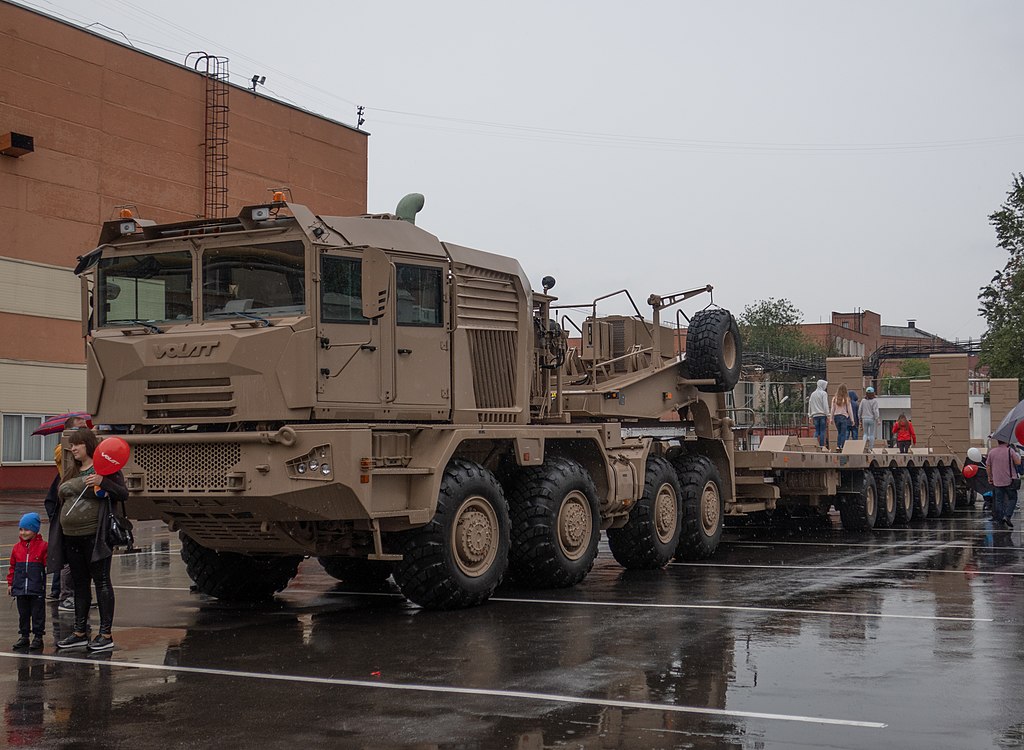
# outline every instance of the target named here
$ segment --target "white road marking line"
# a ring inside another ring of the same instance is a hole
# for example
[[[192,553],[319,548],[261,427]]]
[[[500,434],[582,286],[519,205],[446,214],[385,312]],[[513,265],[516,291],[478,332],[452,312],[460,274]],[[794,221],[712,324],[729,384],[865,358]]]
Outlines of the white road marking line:
[[[592,606],[636,608],[737,611],[763,613],[797,614],[826,616],[840,616],[883,619],[970,622],[994,622],[993,618],[895,614],[891,613],[875,613],[732,605],[648,603],[638,602],[614,602],[504,597],[491,597],[488,601],[505,603],[554,604],[576,606]],[[284,591],[317,593],[324,596],[381,597],[399,599],[403,598],[402,594],[389,592],[338,591],[324,590],[298,585],[289,587]],[[190,592],[191,587],[134,586],[130,585],[115,585],[114,589]]]
[[[721,543],[722,547],[729,546],[745,547],[752,546],[771,546],[782,545],[805,546],[842,547],[862,547],[877,550],[883,550],[904,548],[912,545],[923,544],[919,541],[912,541],[888,543],[857,543],[817,541],[787,541],[766,539],[762,540],[739,540],[723,539]]]
[[[778,564],[770,565],[727,563],[719,563],[671,562],[670,566],[772,569],[809,570],[836,570],[850,572],[884,572],[889,573],[898,572],[933,573],[955,574],[1019,576],[1024,576],[1024,572],[996,571],[931,569],[923,568],[902,568],[894,567],[883,564],[871,567],[852,567],[817,565],[800,565]]]
[[[0,652],[1,657],[81,664],[94,666],[98,664],[112,667],[271,681],[406,691],[503,698],[514,698],[531,701],[611,707],[733,718],[771,720],[879,729],[887,727],[885,723],[807,716],[733,710],[607,699],[568,695],[449,686],[427,685],[293,675],[272,674],[222,669],[179,666],[109,660],[98,661],[86,658]]]
[[[490,601],[521,603],[536,603],[597,606],[708,610],[736,611],[831,616],[863,617],[867,618],[970,622],[994,622],[989,618],[984,618],[876,613],[864,613],[844,611],[810,610],[791,608],[762,607],[733,605],[645,603],[617,602],[594,602],[574,600],[555,600],[524,598],[491,597]]]
[[[994,622],[994,618],[986,618],[878,613],[763,607],[735,605],[650,603],[636,602],[618,602],[502,597],[491,596],[489,602],[550,604],[576,606],[639,608],[662,609],[741,611],[748,612],[858,617],[884,619],[971,622]],[[397,598],[402,598],[402,594],[388,592],[336,591],[319,591],[322,596],[363,596]],[[286,590],[303,591],[317,591],[313,589],[299,587],[290,587]]]

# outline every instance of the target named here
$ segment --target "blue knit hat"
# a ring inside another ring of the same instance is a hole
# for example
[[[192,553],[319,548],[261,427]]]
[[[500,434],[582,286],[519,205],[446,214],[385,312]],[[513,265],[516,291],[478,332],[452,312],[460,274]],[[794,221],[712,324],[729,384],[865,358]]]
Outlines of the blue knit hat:
[[[40,532],[41,522],[39,514],[34,512],[24,514],[19,523],[19,529],[29,530],[36,533]]]

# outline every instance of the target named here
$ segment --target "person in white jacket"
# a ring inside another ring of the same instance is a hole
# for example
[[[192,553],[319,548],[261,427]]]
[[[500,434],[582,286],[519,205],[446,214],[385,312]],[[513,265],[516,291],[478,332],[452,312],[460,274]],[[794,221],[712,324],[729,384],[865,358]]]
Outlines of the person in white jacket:
[[[869,451],[873,450],[876,426],[880,421],[880,414],[879,405],[874,388],[869,386],[865,392],[865,398],[860,400],[859,407],[859,417],[861,424],[861,433],[865,441],[865,446]]]
[[[817,380],[817,388],[810,397],[808,404],[808,414],[814,424],[815,434],[821,448],[826,445],[830,408],[830,403],[827,388],[828,384],[826,380]]]

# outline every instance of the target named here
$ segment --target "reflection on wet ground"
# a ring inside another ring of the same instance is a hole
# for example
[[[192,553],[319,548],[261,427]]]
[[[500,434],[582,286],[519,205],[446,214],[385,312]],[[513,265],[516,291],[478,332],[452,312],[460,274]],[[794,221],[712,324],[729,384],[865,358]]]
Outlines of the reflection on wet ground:
[[[117,556],[112,569],[117,589],[116,650],[99,657],[55,652],[52,643],[69,629],[72,617],[50,605],[46,650],[38,657],[9,651],[18,632],[14,605],[0,613],[7,640],[0,642],[0,690],[7,747],[237,747],[258,742],[265,747],[484,748],[964,748],[1024,746],[1022,624],[1024,541],[1020,532],[994,531],[975,509],[963,509],[954,518],[864,535],[845,534],[836,527],[729,528],[714,560],[674,564],[659,572],[625,572],[603,547],[593,573],[575,589],[538,591],[503,588],[489,605],[462,612],[428,613],[406,603],[393,589],[354,593],[326,575],[315,560],[305,561],[295,582],[272,604],[256,607],[229,605],[191,593],[174,537],[159,523],[138,524],[138,554]],[[34,497],[0,496],[4,559],[14,541],[19,514],[41,504]]]

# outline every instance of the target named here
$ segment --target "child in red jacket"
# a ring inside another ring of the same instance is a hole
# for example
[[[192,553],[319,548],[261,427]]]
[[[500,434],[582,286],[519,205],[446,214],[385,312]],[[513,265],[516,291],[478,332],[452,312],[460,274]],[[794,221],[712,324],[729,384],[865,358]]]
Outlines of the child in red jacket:
[[[902,412],[893,426],[892,431],[895,437],[900,453],[907,454],[912,444],[916,446],[916,436],[912,424]]]
[[[45,630],[45,584],[46,578],[47,544],[39,534],[41,522],[38,513],[31,512],[24,515],[19,522],[19,542],[15,544],[11,554],[7,579],[9,595],[16,597],[19,614],[19,639],[12,647],[17,650],[24,649],[39,650],[43,649],[43,637]],[[34,637],[29,641],[30,629]]]

